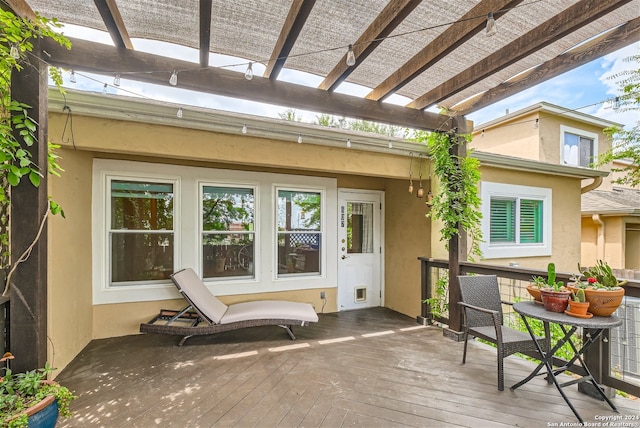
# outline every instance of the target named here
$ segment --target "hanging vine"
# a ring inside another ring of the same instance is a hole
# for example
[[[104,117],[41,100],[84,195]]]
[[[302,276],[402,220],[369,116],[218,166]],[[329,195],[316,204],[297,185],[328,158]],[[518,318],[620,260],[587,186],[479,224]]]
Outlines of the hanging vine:
[[[0,225],[0,244],[2,248],[2,257],[0,257],[0,268],[4,269],[8,268],[9,258],[9,242],[8,233],[10,198],[10,188],[20,185],[25,176],[33,186],[38,187],[44,174],[48,173],[58,175],[62,170],[58,164],[58,157],[54,151],[58,146],[48,143],[48,165],[36,165],[28,148],[37,143],[37,120],[29,116],[30,106],[14,98],[11,92],[11,77],[13,73],[19,72],[25,67],[31,67],[31,60],[39,61],[36,55],[32,55],[34,39],[49,38],[70,49],[71,45],[68,39],[54,30],[62,26],[54,19],[45,18],[38,15],[33,19],[19,18],[9,10],[0,10]],[[51,67],[49,71],[53,83],[62,91],[62,77],[60,69]],[[50,199],[48,212],[63,214],[61,207],[54,201]],[[46,214],[41,222],[46,221]]]
[[[450,155],[450,144],[460,144],[470,140],[470,135],[465,135],[462,143],[455,133],[430,132],[422,131],[416,133],[416,141],[427,144],[433,165],[433,172],[440,182],[440,186],[433,196],[431,209],[427,216],[442,221],[441,240],[445,241],[447,246],[450,239],[459,234],[458,225],[467,233],[470,239],[470,247],[467,256],[469,260],[474,261],[474,256],[481,257],[480,243],[482,239],[482,233],[480,224],[482,216],[480,210],[481,200],[479,194],[480,173],[479,169],[480,163],[477,159],[469,157],[469,152],[465,157]]]

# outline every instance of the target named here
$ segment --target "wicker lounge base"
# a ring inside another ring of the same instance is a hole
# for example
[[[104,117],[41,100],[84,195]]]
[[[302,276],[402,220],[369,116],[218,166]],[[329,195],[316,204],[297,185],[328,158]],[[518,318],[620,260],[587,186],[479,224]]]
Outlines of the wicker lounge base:
[[[203,321],[197,313],[185,310],[179,311],[162,309],[159,314],[148,322],[140,324],[140,332],[147,333],[167,334],[179,336],[183,336],[177,346],[182,346],[191,336],[208,335],[245,328],[263,326],[276,325],[284,328],[292,340],[296,340],[293,330],[293,325],[302,326],[308,326],[309,322],[305,321],[286,319],[260,319],[240,321],[227,324],[216,324],[210,325]],[[187,309],[191,309],[190,305]]]

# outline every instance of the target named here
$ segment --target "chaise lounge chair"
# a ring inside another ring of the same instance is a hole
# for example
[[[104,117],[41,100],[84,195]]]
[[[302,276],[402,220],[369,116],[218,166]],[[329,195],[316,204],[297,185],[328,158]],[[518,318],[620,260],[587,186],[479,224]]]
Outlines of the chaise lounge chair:
[[[285,301],[267,300],[238,303],[227,306],[211,293],[193,269],[187,268],[171,275],[172,280],[189,305],[180,311],[172,310],[161,310],[159,314],[148,322],[140,325],[140,332],[179,335],[183,336],[177,346],[182,346],[188,338],[197,335],[207,335],[215,333],[256,326],[277,325],[284,328],[291,338],[296,340],[292,330],[293,325],[307,326],[312,322],[318,322],[318,316],[311,304]]]

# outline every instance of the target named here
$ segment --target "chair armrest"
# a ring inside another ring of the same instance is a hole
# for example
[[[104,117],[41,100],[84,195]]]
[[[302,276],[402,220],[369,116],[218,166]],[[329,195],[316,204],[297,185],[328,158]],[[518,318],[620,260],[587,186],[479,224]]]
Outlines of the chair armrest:
[[[513,306],[514,303],[512,302],[505,301],[501,301],[502,304],[506,305]]]
[[[458,302],[458,304],[462,306],[470,309],[475,310],[492,315],[497,315],[499,311],[496,311],[468,304],[464,302]]]

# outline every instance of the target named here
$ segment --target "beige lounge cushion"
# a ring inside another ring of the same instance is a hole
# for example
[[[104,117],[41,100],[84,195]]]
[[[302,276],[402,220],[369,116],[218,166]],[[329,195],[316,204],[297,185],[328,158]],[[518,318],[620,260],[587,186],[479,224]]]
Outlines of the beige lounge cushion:
[[[178,288],[192,305],[196,307],[199,312],[213,322],[219,324],[222,318],[225,314],[228,308],[225,304],[212,294],[192,268],[186,268],[172,275],[172,279]]]
[[[311,322],[318,322],[318,317],[312,305],[307,303],[270,300],[265,300],[261,301],[244,302],[230,305],[221,320],[219,324],[228,324],[233,322],[264,319],[278,319],[295,320]]]

